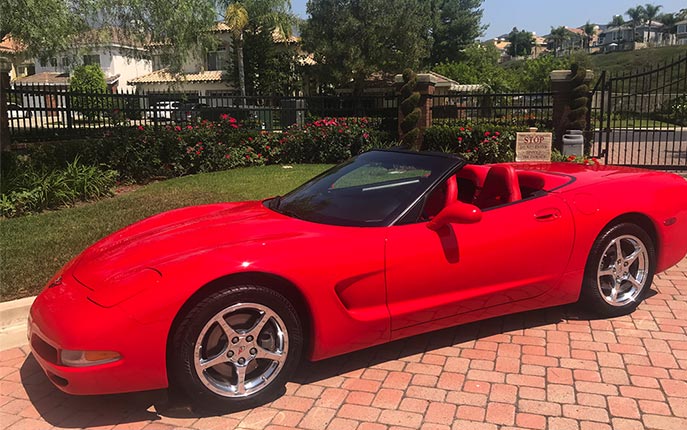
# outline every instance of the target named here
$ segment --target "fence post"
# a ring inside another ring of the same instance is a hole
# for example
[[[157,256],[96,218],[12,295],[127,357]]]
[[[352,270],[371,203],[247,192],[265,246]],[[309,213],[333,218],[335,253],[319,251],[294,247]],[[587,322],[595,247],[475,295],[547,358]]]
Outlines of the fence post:
[[[554,138],[553,147],[562,153],[563,149],[562,139],[568,126],[568,115],[570,111],[571,94],[573,89],[571,83],[572,75],[570,70],[555,70],[550,73],[551,87],[553,94],[553,118]],[[588,69],[585,79],[587,85],[593,78],[593,72]]]
[[[10,78],[8,73],[3,71],[4,72],[0,72],[0,152],[10,150],[10,141],[9,122],[7,105],[8,101],[8,91],[10,87]]]

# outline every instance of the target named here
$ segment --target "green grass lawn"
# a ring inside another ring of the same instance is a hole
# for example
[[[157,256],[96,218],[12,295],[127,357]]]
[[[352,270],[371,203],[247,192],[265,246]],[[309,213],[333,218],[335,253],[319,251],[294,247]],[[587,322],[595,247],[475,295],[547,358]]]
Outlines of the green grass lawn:
[[[591,55],[589,58],[598,77],[601,70],[605,70],[611,73],[617,73],[633,71],[638,72],[646,68],[651,69],[670,61],[675,60],[687,54],[687,47],[683,46],[667,46],[669,47],[650,48],[631,51],[611,52],[611,53]]]
[[[297,165],[290,169],[285,169],[280,166],[252,167],[221,172],[196,175],[150,184],[135,191],[99,201],[70,208],[17,218],[0,220],[0,249],[2,254],[0,272],[0,296],[4,301],[37,294],[50,277],[64,264],[93,242],[131,223],[161,212],[184,206],[229,201],[254,200],[285,193],[330,167],[323,165]]]

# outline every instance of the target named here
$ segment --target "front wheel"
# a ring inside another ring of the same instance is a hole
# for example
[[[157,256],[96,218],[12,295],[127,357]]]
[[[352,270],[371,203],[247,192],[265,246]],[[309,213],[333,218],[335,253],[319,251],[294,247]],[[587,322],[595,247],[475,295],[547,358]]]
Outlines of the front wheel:
[[[622,223],[608,229],[599,236],[592,247],[585,270],[585,276],[581,294],[581,301],[589,306],[601,316],[610,317],[626,314],[633,311],[645,296],[651,285],[653,279],[656,258],[654,245],[649,235],[639,226],[629,223]]]
[[[279,293],[261,286],[244,285],[232,287],[208,296],[192,309],[184,318],[174,336],[174,348],[170,353],[171,372],[170,377],[174,385],[180,386],[197,406],[214,410],[229,411],[254,407],[269,401],[278,395],[299,362],[303,343],[301,323],[292,304]]]

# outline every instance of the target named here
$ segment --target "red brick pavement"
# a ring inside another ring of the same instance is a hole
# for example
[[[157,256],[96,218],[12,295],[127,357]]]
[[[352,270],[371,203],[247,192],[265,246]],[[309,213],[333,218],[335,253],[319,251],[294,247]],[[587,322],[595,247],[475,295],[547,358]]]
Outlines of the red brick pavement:
[[[687,429],[687,258],[676,267],[656,277],[653,294],[632,315],[609,320],[590,320],[576,307],[563,307],[498,318],[416,337],[318,363],[304,364],[293,382],[288,383],[285,394],[272,403],[253,410],[219,416],[202,416],[182,407],[164,407],[155,393],[89,397],[68,396],[53,388],[25,348],[0,352],[0,429],[87,428],[110,429],[281,429],[285,428],[373,430],[411,428],[433,430],[530,429],[573,430]]]

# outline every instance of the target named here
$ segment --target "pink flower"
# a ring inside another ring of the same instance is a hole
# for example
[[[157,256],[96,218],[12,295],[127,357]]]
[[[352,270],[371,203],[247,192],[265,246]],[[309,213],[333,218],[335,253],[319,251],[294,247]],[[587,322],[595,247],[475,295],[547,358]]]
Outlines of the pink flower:
[[[251,142],[253,141],[253,138],[252,137],[248,137],[248,141]]]
[[[174,128],[176,132],[177,131],[178,132],[182,130],[183,129],[179,126],[175,126]]]
[[[186,127],[188,130],[193,130],[193,126],[189,125]]]
[[[238,127],[238,125],[234,123],[231,123],[230,126],[235,129],[239,128]]]
[[[232,157],[228,154],[226,154],[225,157],[225,159],[229,159]]]
[[[463,138],[462,137],[458,137],[458,140],[457,138],[458,142],[462,142],[463,140]]]
[[[230,116],[229,121],[230,123],[234,124],[238,121],[235,118],[231,117]]]
[[[368,133],[364,133],[363,136],[364,139],[369,139],[369,135]]]
[[[145,127],[141,125],[139,125],[138,128],[139,131],[144,131],[145,129]]]
[[[229,115],[225,113],[224,113],[220,115],[220,119],[223,120],[227,120],[229,117]]]

